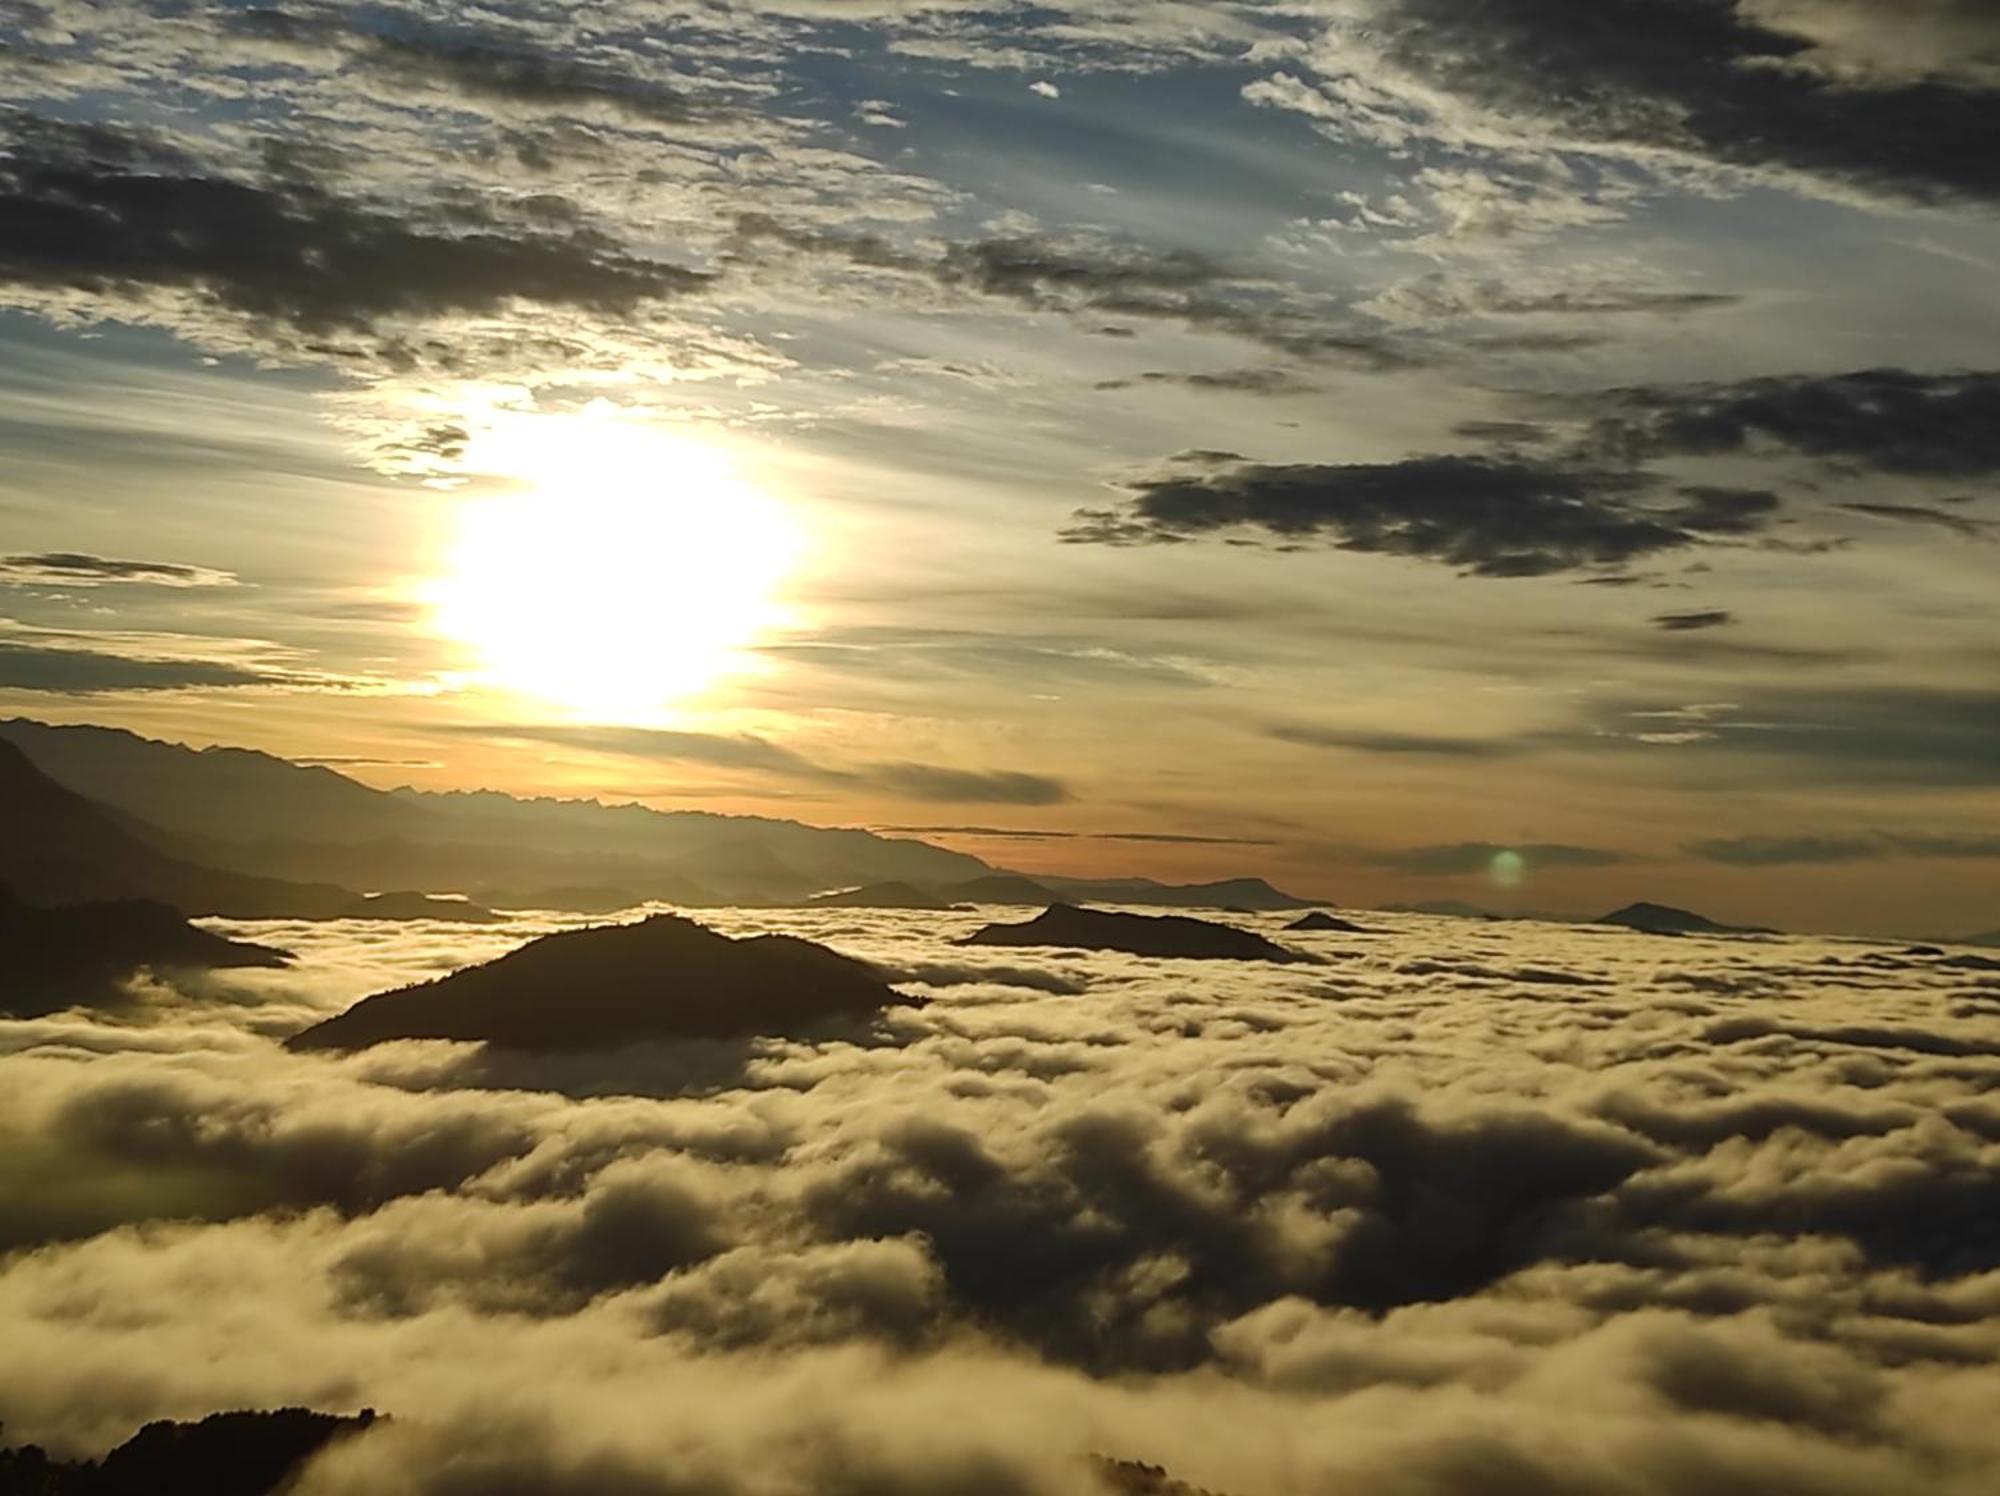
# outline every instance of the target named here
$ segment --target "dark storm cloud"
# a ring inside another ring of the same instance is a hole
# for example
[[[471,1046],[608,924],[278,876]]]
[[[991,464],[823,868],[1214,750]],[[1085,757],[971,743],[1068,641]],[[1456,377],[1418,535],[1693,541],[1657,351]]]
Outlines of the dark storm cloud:
[[[1284,396],[1316,393],[1321,387],[1286,368],[1247,368],[1235,370],[1185,373],[1150,371],[1131,377],[1099,381],[1093,388],[1108,391],[1151,385],[1176,385],[1199,390],[1211,390],[1269,396]]]
[[[431,85],[468,98],[521,108],[560,111],[604,109],[661,125],[687,124],[714,117],[718,110],[673,86],[577,56],[562,55],[539,48],[528,35],[476,31],[432,23],[413,13],[386,12],[345,14],[335,11],[269,8],[236,11],[221,18],[223,35],[264,45],[274,55],[377,74],[374,86]]]
[[[1085,634],[1004,636],[966,630],[862,624],[822,628],[788,642],[765,645],[760,652],[791,665],[892,682],[977,680],[1003,682],[1011,689],[1046,690],[1056,686],[1099,689],[1122,685],[1196,687],[1211,684],[1198,657],[1111,648],[1101,638]]]
[[[1480,758],[1503,757],[1522,751],[1521,745],[1505,739],[1483,739],[1389,732],[1354,731],[1300,724],[1282,724],[1267,729],[1267,737],[1300,746],[1376,754]]]
[[[161,288],[190,293],[213,307],[309,334],[370,330],[383,317],[491,312],[519,299],[619,314],[702,285],[703,275],[633,256],[590,234],[561,237],[442,231],[338,197],[302,181],[257,184],[213,175],[176,153],[102,127],[73,127],[15,115],[0,166],[0,211],[10,227],[0,243],[0,280],[35,288],[69,288],[114,298]]]
[[[1651,620],[1654,627],[1669,632],[1686,632],[1704,630],[1731,625],[1736,622],[1735,614],[1726,610],[1704,610],[1700,611],[1659,614]]]
[[[1454,435],[1495,446],[1542,445],[1555,441],[1557,433],[1550,427],[1532,422],[1503,420],[1473,420],[1459,423],[1452,428]]]
[[[1051,805],[1071,798],[1067,786],[1058,778],[1017,771],[984,771],[900,761],[868,763],[850,767],[829,765],[754,734],[725,735],[663,729],[531,724],[512,724],[456,729],[465,735],[541,742],[656,761],[695,763],[833,786],[868,789],[919,802]]]
[[[2000,374],[1985,372],[1927,374],[1898,369],[1877,369],[1830,376],[1797,375],[1720,385],[1646,388],[1609,392],[1611,410],[1596,429],[1595,444],[1631,462],[1668,455],[1717,456],[1775,449],[1873,471],[1923,478],[1977,478],[2000,473]]]
[[[1756,836],[1710,839],[1690,843],[1683,849],[1691,856],[1726,865],[1758,867],[1843,864],[1901,858],[1964,860],[2000,860],[2000,834],[1865,831],[1791,836]]]
[[[759,244],[776,244],[798,254],[929,280],[944,289],[1072,315],[1175,322],[1194,330],[1235,336],[1295,359],[1349,364],[1378,371],[1409,367],[1421,361],[1414,353],[1381,336],[1345,325],[1343,319],[1285,304],[1205,255],[1100,238],[1067,240],[1039,234],[964,240],[936,248],[899,245],[877,234],[790,226],[765,213],[748,213],[736,219],[737,238],[746,253]],[[1207,376],[1230,388],[1245,388],[1234,375]],[[1126,330],[1099,327],[1098,332],[1121,336]]]
[[[1745,298],[1734,294],[1669,288],[1595,280],[1539,285],[1520,277],[1502,278],[1439,270],[1393,284],[1367,305],[1369,309],[1394,322],[1429,322],[1460,317],[1630,317],[1647,315],[1669,317],[1739,305]],[[1499,334],[1502,343],[1514,335]]]
[[[1142,298],[1152,293],[1179,292],[1210,286],[1226,278],[1223,269],[1208,257],[1185,251],[1154,251],[1131,245],[1066,246],[1036,235],[956,243],[947,248],[933,273],[946,284],[963,285],[981,293],[1039,304],[1058,304],[1074,297],[1096,306],[1122,298],[1137,298],[1135,305],[1149,305]]]
[[[289,761],[300,765],[340,768],[363,767],[388,767],[433,769],[443,767],[441,762],[433,759],[391,758],[366,755],[329,754],[325,755],[293,755]]]
[[[295,678],[282,672],[236,663],[187,659],[149,659],[89,650],[46,647],[0,640],[0,688],[67,694],[92,694],[129,691],[164,691],[292,684]]]
[[[1700,0],[1605,0],[1580,22],[1576,7],[1563,0],[1389,0],[1370,8],[1371,36],[1391,64],[1446,93],[1553,135],[1646,151],[1694,153],[1728,165],[1802,172],[1863,189],[1929,199],[2000,198],[2000,88],[1989,78],[1858,76],[1814,67],[1812,41],[1782,24],[1787,6]],[[1851,8],[1883,28],[1936,26],[1940,10],[1865,0]]]
[[[1013,771],[972,771],[907,762],[873,764],[858,772],[866,783],[907,799],[947,802],[1036,805],[1056,804],[1070,797],[1061,781],[1047,776]]]
[[[1670,483],[1646,464],[1670,459],[1803,456],[1849,474],[1872,472],[1921,479],[1980,479],[2000,470],[2000,374],[1929,374],[1883,369],[1828,376],[1790,376],[1727,384],[1618,389],[1576,398],[1575,405],[1592,418],[1588,434],[1565,450],[1525,453],[1554,435],[1546,427],[1482,422],[1459,430],[1490,445],[1488,452],[1428,455],[1381,464],[1260,464],[1230,453],[1182,453],[1166,467],[1122,484],[1135,496],[1115,508],[1080,510],[1063,540],[1118,545],[1172,543],[1232,532],[1262,531],[1294,546],[1322,538],[1341,549],[1433,559],[1475,576],[1533,576],[1608,568],[1673,551],[1743,540],[1810,553],[1844,544],[1841,540],[1785,541],[1766,533],[1781,522],[1785,501],[1774,488]],[[1867,501],[1828,507],[1984,537],[1994,525],[1930,506]],[[1728,621],[1715,610],[1689,610],[1681,630]]]
[[[888,825],[871,828],[881,832],[916,836],[937,835],[973,836],[1000,839],[1039,840],[1090,840],[1145,844],[1237,846],[1268,846],[1276,843],[1264,839],[1173,833],[1074,831],[1039,828],[1009,828],[974,825],[934,825]]]
[[[1015,842],[1131,842],[1137,846],[1276,846],[1276,842],[1253,836],[1196,836],[1182,832],[1058,832],[1034,826],[874,826],[873,830],[899,836],[979,836]]]
[[[1991,521],[1979,520],[1933,507],[1907,504],[1857,502],[1840,505],[1845,511],[1894,522],[1926,526],[1944,530],[1966,538],[1992,538],[2000,526]]]
[[[1678,709],[1621,707],[1601,708],[1590,736],[1575,741],[1609,747],[1622,741],[1630,748],[1708,759],[1784,760],[1793,774],[1825,783],[1980,786],[2000,784],[2000,694],[1975,690],[1881,687],[1834,691],[1775,691],[1747,694],[1736,703]]]
[[[1499,856],[1508,852],[1520,856],[1529,866],[1594,868],[1622,865],[1634,860],[1629,854],[1607,849],[1565,844],[1524,843],[1509,845],[1481,842],[1469,842],[1357,854],[1356,860],[1370,865],[1422,876],[1457,876],[1487,872]]]
[[[237,580],[230,573],[186,564],[107,558],[73,551],[0,556],[0,583],[88,585],[104,583],[134,583],[173,587],[229,586]]]
[[[1762,521],[1740,508],[1719,507],[1709,491],[1688,495],[1679,506],[1651,508],[1636,502],[1652,482],[1639,471],[1507,457],[1455,455],[1417,457],[1394,463],[1349,465],[1270,465],[1183,454],[1173,467],[1125,484],[1136,496],[1119,509],[1082,511],[1062,538],[1074,543],[1133,544],[1183,541],[1224,532],[1260,530],[1289,543],[1325,539],[1344,550],[1423,558],[1482,577],[1522,577],[1607,566],[1701,544],[1703,535],[1739,532]]]

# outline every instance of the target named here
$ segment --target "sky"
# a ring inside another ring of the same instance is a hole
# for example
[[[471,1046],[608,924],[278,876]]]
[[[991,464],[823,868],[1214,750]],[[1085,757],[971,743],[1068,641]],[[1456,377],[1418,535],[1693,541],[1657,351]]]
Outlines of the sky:
[[[256,6],[55,2],[6,6],[0,142],[0,711],[316,758],[375,783],[575,794],[904,829],[1025,869],[1199,877],[1251,872],[1347,903],[1444,898],[1581,913],[1643,896],[1796,928],[1951,934],[2000,925],[2000,276],[2000,17],[1979,0],[1411,0],[1013,5],[852,0]]]

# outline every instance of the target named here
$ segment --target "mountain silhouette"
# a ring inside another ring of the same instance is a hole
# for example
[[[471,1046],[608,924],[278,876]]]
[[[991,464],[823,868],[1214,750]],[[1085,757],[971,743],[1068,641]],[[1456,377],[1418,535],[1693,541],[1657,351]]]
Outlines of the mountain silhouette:
[[[50,779],[136,825],[154,849],[188,864],[327,889],[453,889],[470,901],[436,916],[470,918],[472,905],[600,912],[653,901],[689,906],[797,904],[823,891],[901,882],[935,896],[940,907],[962,902],[1042,906],[1061,901],[1274,911],[1313,905],[1256,877],[1177,885],[1147,878],[1075,879],[997,871],[977,857],[914,839],[772,818],[474,791],[380,790],[321,765],[298,764],[257,750],[215,746],[200,749],[96,725],[53,725],[18,717],[0,721],[0,741],[14,744]]]
[[[294,1050],[353,1050],[396,1039],[427,1038],[488,1041],[499,1047],[530,1050],[594,1049],[653,1039],[789,1036],[912,1001],[890,988],[866,964],[796,937],[769,934],[735,940],[679,916],[657,915],[636,923],[602,926],[545,936],[493,961],[465,969],[435,981],[372,996],[287,1041]]]
[[[12,742],[0,741],[0,822],[8,833],[0,839],[0,878],[25,900],[44,905],[140,898],[166,904],[188,916],[331,918],[353,917],[477,919],[491,916],[472,906],[405,893],[375,900],[331,884],[299,884],[201,866],[164,853],[153,844],[142,821],[109,811],[44,775]]]
[[[880,908],[936,910],[950,907],[949,901],[934,892],[900,881],[889,881],[815,896],[807,902],[810,907]]]
[[[1726,925],[1687,910],[1642,901],[1631,904],[1597,919],[1593,923],[1619,926],[1652,934],[1771,934],[1776,932],[1767,929]]]
[[[964,945],[1043,946],[1116,951],[1145,956],[1313,963],[1317,958],[1287,949],[1259,935],[1229,926],[1184,916],[1155,916],[1086,909],[1059,903],[1023,924],[990,924],[957,943]]]
[[[1379,933],[1356,925],[1342,918],[1321,910],[1314,910],[1284,926],[1285,930],[1353,933],[1366,934]]]
[[[1231,907],[1249,911],[1277,911],[1306,908],[1320,901],[1300,898],[1278,889],[1262,878],[1235,878],[1188,884],[1170,884],[1147,878],[1089,879],[1043,876],[1038,879],[1063,898],[1089,902],[1221,909]]]
[[[1042,907],[1060,901],[1050,887],[1028,876],[1005,873],[996,873],[933,888],[941,899],[951,902]]]
[[[645,902],[650,896],[616,884],[574,884],[495,891],[487,894],[491,904],[502,909],[548,909],[593,914],[615,913]],[[712,905],[721,901],[709,890],[694,888],[695,898],[680,897],[661,900],[691,906]]]
[[[269,947],[233,941],[189,924],[174,907],[137,899],[47,907],[24,904],[0,885],[0,970],[6,977],[0,988],[0,1015],[28,1019],[76,1005],[112,1005],[124,999],[126,983],[142,968],[164,973],[250,967],[279,967],[289,963],[288,953]]]
[[[50,1458],[38,1445],[0,1449],[0,1496],[269,1496],[287,1485],[305,1462],[336,1438],[368,1428],[377,1420],[371,1409],[349,1418],[291,1408],[271,1411],[215,1413],[197,1422],[152,1422],[97,1461],[63,1461]]]
[[[324,767],[295,764],[251,749],[186,747],[103,726],[57,726],[14,718],[0,723],[0,737],[22,749],[44,773],[76,793],[146,822],[153,844],[184,860],[288,880],[366,887],[455,889],[480,902],[513,907],[574,907],[519,895],[614,888],[628,894],[614,908],[654,899],[684,904],[795,902],[821,890],[896,879],[922,885],[959,881],[991,871],[976,856],[856,829],[814,827],[791,821],[548,798],[522,799],[491,791],[378,790]],[[575,908],[605,907],[596,892]]]

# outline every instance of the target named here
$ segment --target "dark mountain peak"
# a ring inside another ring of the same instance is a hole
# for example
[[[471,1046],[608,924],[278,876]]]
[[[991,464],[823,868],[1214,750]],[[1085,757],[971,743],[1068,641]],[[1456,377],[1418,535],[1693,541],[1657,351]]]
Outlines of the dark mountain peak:
[[[987,875],[940,887],[936,890],[942,897],[954,901],[1006,905],[1010,904],[1044,906],[1060,901],[1047,885],[1025,875],[999,873]]]
[[[808,901],[808,907],[876,908],[934,910],[948,908],[950,902],[935,893],[902,881],[888,881],[817,895]]]
[[[680,916],[657,915],[635,923],[594,927],[541,937],[493,961],[427,983],[373,996],[288,1040],[293,1049],[355,1049],[406,1037],[484,1041],[506,1048],[533,1050],[597,1049],[656,1039],[795,1035],[913,1001],[885,985],[870,966],[814,943],[781,934],[731,938]]]
[[[1287,924],[1284,928],[1291,931],[1313,932],[1332,932],[1366,934],[1378,933],[1322,910],[1314,910]]]
[[[47,908],[20,902],[8,888],[0,884],[0,971],[6,974],[0,989],[0,1014],[18,1018],[35,1017],[76,1005],[112,1005],[124,1000],[126,986],[139,971],[172,972],[287,965],[291,956],[275,948],[233,941],[191,925],[172,907],[152,901],[131,899]]]
[[[1249,931],[1185,916],[1155,916],[1087,909],[1059,903],[1023,924],[989,924],[959,943],[968,945],[1041,946],[1120,951],[1141,956],[1313,963],[1316,958],[1288,949]]]
[[[1726,925],[1694,912],[1641,900],[1601,917],[1594,923],[1618,926],[1653,934],[1767,934],[1776,933],[1767,929]]]
[[[1048,876],[1039,879],[1058,896],[1094,902],[1218,909],[1235,908],[1251,911],[1269,911],[1305,908],[1318,901],[1296,897],[1257,877],[1223,879],[1189,884],[1168,884],[1149,878],[1086,879]]]

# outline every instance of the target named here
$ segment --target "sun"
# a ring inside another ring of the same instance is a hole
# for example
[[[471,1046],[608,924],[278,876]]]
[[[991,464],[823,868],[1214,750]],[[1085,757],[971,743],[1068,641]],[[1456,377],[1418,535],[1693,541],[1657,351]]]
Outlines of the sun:
[[[749,647],[787,619],[779,590],[802,550],[802,535],[790,511],[742,477],[726,452],[701,440],[595,407],[575,416],[506,416],[476,437],[465,453],[467,470],[503,477],[507,491],[461,500],[443,574],[427,591],[434,629],[472,651],[477,684],[536,700],[579,720],[643,724],[750,663]]]

